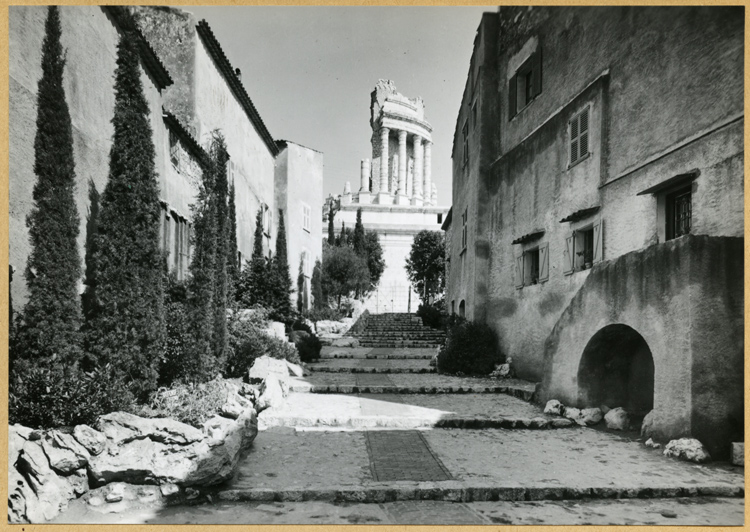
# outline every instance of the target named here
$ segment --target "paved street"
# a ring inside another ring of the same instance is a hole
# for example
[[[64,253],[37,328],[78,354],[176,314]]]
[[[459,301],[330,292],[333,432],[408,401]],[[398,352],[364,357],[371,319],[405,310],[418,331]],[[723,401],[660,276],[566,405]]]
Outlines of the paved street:
[[[57,522],[167,523],[346,524],[621,524],[742,525],[744,484],[743,469],[720,463],[697,465],[668,458],[638,441],[637,435],[568,425],[523,398],[533,393],[534,383],[512,380],[475,379],[424,373],[316,373],[308,377],[294,379],[294,388],[284,408],[264,411],[259,418],[261,431],[232,481],[197,499],[203,504],[156,509],[134,504],[125,512],[103,514],[108,508],[93,508],[78,500]],[[430,367],[424,349],[384,348],[325,348],[316,368],[354,369],[375,368],[379,370]],[[341,386],[347,393],[310,393],[312,383]]]

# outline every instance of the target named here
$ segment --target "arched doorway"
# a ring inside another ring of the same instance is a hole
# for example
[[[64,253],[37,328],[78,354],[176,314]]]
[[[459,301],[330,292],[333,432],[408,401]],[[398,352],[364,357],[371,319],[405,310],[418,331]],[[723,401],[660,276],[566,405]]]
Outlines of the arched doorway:
[[[462,300],[459,305],[459,316],[461,317],[465,317],[465,300]]]
[[[654,365],[651,352],[644,338],[635,330],[625,324],[613,324],[600,329],[587,343],[580,361],[577,378],[578,386],[578,399],[580,407],[591,407],[606,405],[611,408],[622,407],[631,414],[631,419],[636,421],[644,416],[653,408],[654,386]]]

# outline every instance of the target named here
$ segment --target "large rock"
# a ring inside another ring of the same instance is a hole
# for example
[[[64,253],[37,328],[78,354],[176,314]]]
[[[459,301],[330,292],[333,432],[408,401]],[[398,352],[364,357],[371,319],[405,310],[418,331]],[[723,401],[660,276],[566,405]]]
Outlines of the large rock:
[[[545,414],[552,415],[564,416],[565,412],[565,406],[559,401],[554,399],[548,401],[545,406],[544,411]]]
[[[288,391],[288,384],[285,379],[281,378],[274,374],[270,374],[263,382],[260,389],[260,396],[256,404],[257,411],[260,412],[268,408],[280,408],[285,404]]]
[[[17,474],[9,475],[17,494],[22,492],[24,501],[25,518],[21,522],[41,523],[52,519],[67,508],[69,500],[75,497],[74,489],[70,484],[56,474],[51,468],[40,443],[36,441],[26,441],[17,460]],[[15,516],[17,511],[15,506],[13,512],[9,512],[9,517]],[[24,485],[18,483],[22,478]],[[21,503],[17,505],[19,511]]]
[[[318,335],[341,334],[347,331],[351,325],[351,321],[349,318],[346,322],[342,321],[322,320],[315,323],[316,327],[315,328]]]
[[[278,338],[286,341],[286,336],[285,327],[283,323],[274,321],[270,321],[268,326],[265,328],[264,332],[270,336]]]
[[[98,455],[105,449],[107,439],[104,434],[84,424],[82,425],[78,425],[74,428],[73,437],[92,455]]]
[[[744,466],[744,442],[733,442],[731,445],[731,464],[745,467]]]
[[[692,438],[681,438],[676,440],[672,440],[665,446],[664,455],[698,463],[710,461],[710,455],[703,445],[699,440]]]
[[[133,440],[146,438],[167,444],[187,444],[203,440],[205,436],[199,429],[169,418],[145,418],[124,412],[115,412],[102,416],[98,420],[98,428],[112,443],[117,444],[126,443]]]
[[[641,437],[646,438],[652,438],[654,435],[654,431],[655,411],[651,410],[644,418],[642,423],[641,430]]]
[[[265,379],[270,375],[276,375],[282,377],[289,377],[289,368],[286,361],[281,359],[276,359],[265,355],[260,357],[256,358],[252,366],[249,370],[248,375],[251,382],[260,382]]]
[[[614,430],[628,430],[630,423],[629,414],[621,406],[608,411],[605,415],[604,418],[607,428]]]
[[[600,422],[603,417],[600,408],[590,408],[582,409],[566,407],[564,411],[564,416],[572,420],[582,426],[587,426],[594,425]]]
[[[49,461],[51,468],[61,474],[66,475],[86,466],[90,456],[88,452],[72,435],[63,433],[57,430],[53,430],[48,432],[42,440],[42,447]]]
[[[301,365],[292,363],[288,361],[285,361],[288,370],[288,374],[292,376],[299,377],[307,376],[311,374],[311,372]]]
[[[97,485],[113,482],[126,482],[132,484],[174,484],[180,486],[203,485],[215,485],[231,477],[242,450],[247,448],[257,434],[257,415],[251,407],[241,414],[236,421],[219,416],[212,417],[204,426],[203,439],[186,444],[166,443],[146,438],[127,441],[116,446],[111,443],[105,452],[89,460],[89,475]]]
[[[355,338],[349,337],[344,337],[342,338],[338,338],[333,340],[331,345],[335,347],[359,347],[359,340]]]

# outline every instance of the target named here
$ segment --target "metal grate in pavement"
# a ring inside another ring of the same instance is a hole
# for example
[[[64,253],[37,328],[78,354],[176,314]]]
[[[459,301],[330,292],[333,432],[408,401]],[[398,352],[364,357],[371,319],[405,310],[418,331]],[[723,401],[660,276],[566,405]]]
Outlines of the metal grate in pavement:
[[[395,386],[386,373],[362,373],[360,374],[355,374],[356,386],[361,387],[380,387],[382,386],[389,387]]]
[[[362,359],[357,361],[357,367],[366,368],[387,368],[391,366],[391,361],[386,359]]]
[[[371,469],[375,481],[437,481],[450,480],[452,477],[437,457],[433,454],[423,436],[419,431],[366,431],[366,440]]]

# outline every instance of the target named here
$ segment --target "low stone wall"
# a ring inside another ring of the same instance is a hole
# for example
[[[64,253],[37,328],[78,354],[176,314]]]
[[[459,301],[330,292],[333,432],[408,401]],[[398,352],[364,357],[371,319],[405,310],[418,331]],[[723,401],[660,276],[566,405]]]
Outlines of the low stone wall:
[[[367,322],[370,314],[369,310],[365,309],[359,316],[349,329],[347,332],[348,335],[352,335],[360,333],[366,328]]]
[[[199,429],[168,418],[145,418],[124,412],[115,412],[99,417],[95,428],[80,424],[71,430],[36,431],[16,424],[9,428],[9,465],[8,519],[10,523],[42,523],[51,519],[67,508],[70,500],[84,495],[91,489],[113,483],[156,485],[163,495],[172,495],[206,486],[214,486],[232,477],[243,450],[248,448],[257,435],[257,416],[253,403],[241,394],[242,390],[234,389],[221,413],[211,418]],[[122,501],[122,486],[113,484],[116,488],[105,490],[107,503]]]

